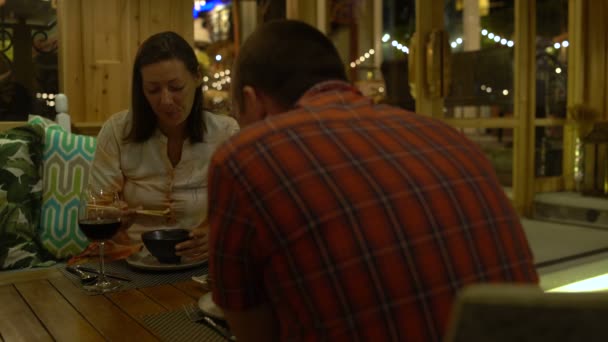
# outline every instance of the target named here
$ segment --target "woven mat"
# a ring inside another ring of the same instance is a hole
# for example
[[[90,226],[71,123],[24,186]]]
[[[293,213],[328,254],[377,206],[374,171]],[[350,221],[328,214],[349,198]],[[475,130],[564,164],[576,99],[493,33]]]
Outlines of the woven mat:
[[[194,276],[200,276],[208,273],[208,263],[188,269],[175,271],[148,271],[136,269],[128,265],[125,260],[118,260],[105,264],[106,272],[114,273],[118,273],[132,279],[130,282],[118,280],[122,285],[117,291],[140,288],[150,287],[159,285],[170,284],[182,281],[190,280]],[[80,279],[75,275],[69,272],[63,267],[59,269],[71,280],[80,286]],[[85,266],[98,269],[99,265],[96,263],[94,264],[83,264]]]
[[[154,331],[163,341],[211,341],[226,342],[225,338],[211,328],[202,323],[192,322],[187,316],[183,310],[176,310],[150,315],[142,317],[144,325]]]

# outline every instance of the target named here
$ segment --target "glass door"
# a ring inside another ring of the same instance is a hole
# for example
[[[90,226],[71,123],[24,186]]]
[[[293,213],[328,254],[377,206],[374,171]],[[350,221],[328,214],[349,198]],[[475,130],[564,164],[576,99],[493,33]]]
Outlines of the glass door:
[[[534,192],[553,187],[562,179],[562,135],[565,115],[567,62],[565,52],[569,44],[567,40],[567,1],[485,0],[417,0],[416,5],[416,30],[412,65],[416,70],[415,84],[409,83],[416,96],[416,112],[440,118],[462,132],[478,144],[492,163],[500,181],[518,211],[523,214],[531,214]]]

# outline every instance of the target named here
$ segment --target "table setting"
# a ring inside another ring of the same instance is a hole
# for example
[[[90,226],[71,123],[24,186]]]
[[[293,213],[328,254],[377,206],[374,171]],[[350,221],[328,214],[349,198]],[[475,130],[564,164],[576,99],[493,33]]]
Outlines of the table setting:
[[[183,305],[178,309],[142,316],[141,321],[164,340],[175,341],[201,339],[210,341],[235,340],[226,322],[222,311],[213,301],[209,286],[207,260],[188,260],[176,255],[176,245],[189,239],[189,230],[163,227],[147,231],[141,234],[142,246],[138,249],[134,249],[127,255],[116,260],[106,260],[104,250],[109,240],[117,233],[124,210],[117,209],[118,195],[110,191],[92,193],[90,189],[80,197],[79,224],[82,231],[92,242],[90,247],[99,249],[90,255],[98,254],[98,266],[94,261],[67,265],[61,272],[88,295],[105,295],[125,291],[171,285],[187,281],[193,281],[199,286],[202,294],[197,300]],[[167,215],[167,210],[148,210],[140,209],[138,214],[151,215]]]
[[[114,260],[107,261],[105,254],[106,244],[115,249],[120,248],[111,240],[119,231],[123,220],[128,220],[127,213],[135,213],[139,215],[166,216],[170,214],[170,209],[158,210],[125,208],[119,193],[114,190],[88,187],[81,193],[78,211],[78,221],[80,230],[92,243],[84,254],[88,254],[98,260],[98,266],[84,258],[85,263],[71,264],[62,270],[67,277],[80,285],[85,292],[92,295],[124,290],[154,286],[187,280],[195,276],[207,275],[207,260],[186,260],[176,254],[176,245],[189,239],[189,230],[164,227],[157,227],[141,234],[142,244],[124,247],[124,255]]]

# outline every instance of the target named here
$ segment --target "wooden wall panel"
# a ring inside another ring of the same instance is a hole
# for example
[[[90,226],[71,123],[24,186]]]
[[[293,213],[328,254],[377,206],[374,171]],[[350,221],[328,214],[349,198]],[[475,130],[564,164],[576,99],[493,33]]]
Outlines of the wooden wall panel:
[[[160,31],[171,30],[181,34],[188,42],[193,43],[193,35],[192,0],[58,0],[58,23],[60,38],[59,56],[60,60],[60,89],[68,96],[72,118],[76,124],[87,123],[101,123],[111,115],[130,106],[130,86],[133,60],[140,43],[152,34]]]
[[[70,114],[77,120],[82,120],[86,112],[85,108],[84,79],[84,72],[81,22],[81,0],[62,0],[57,3],[58,30],[59,38],[59,88],[68,96]]]
[[[83,59],[84,63],[86,100],[85,104],[87,111],[82,119],[87,122],[94,121],[102,121],[110,115],[129,106],[128,97],[124,97],[129,85],[129,76],[133,57],[129,48],[130,32],[131,28],[129,19],[131,14],[129,0],[85,0],[82,4]]]
[[[176,32],[184,37],[192,45],[194,41],[193,22],[192,12],[193,12],[193,0],[174,0],[170,1],[162,0],[140,0],[140,10],[141,20],[139,28],[141,42],[154,33],[170,30]]]

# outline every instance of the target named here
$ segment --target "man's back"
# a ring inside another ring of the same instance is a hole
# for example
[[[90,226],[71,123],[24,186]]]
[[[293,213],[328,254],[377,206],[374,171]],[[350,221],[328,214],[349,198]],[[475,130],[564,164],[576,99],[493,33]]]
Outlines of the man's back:
[[[246,130],[218,151],[211,167],[210,186],[215,203],[210,204],[211,225],[221,229],[211,234],[212,253],[215,257],[211,272],[219,283],[213,299],[226,309],[245,308],[270,300],[280,321],[282,338],[317,340],[326,337],[331,340],[439,340],[444,333],[454,296],[462,286],[475,282],[537,282],[529,248],[518,217],[497,181],[492,167],[477,146],[449,127],[437,121],[387,106],[374,106],[343,83],[330,82],[313,88],[298,102],[298,109],[269,119]]]

